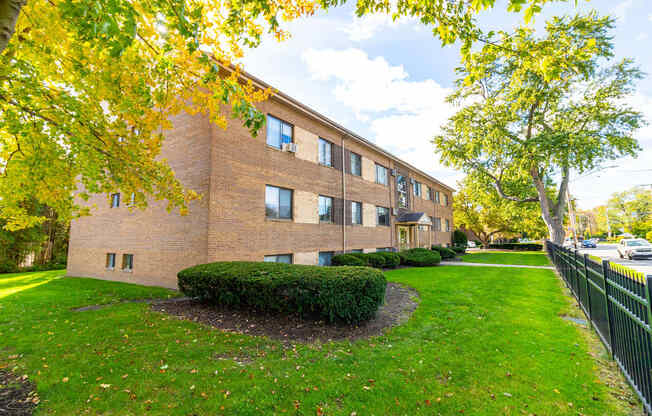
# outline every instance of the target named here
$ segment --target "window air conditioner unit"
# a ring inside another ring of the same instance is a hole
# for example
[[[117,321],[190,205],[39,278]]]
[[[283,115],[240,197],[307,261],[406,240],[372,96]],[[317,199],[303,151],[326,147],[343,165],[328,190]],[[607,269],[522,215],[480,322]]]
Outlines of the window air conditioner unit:
[[[410,183],[413,184],[415,183],[415,180],[412,178],[410,178]]]
[[[398,214],[398,210],[396,208],[392,208],[392,214],[393,216],[397,216]]]
[[[396,169],[391,169],[391,176],[395,177],[397,174]]]
[[[296,153],[296,143],[283,143],[282,146],[282,151],[286,152],[295,153]]]

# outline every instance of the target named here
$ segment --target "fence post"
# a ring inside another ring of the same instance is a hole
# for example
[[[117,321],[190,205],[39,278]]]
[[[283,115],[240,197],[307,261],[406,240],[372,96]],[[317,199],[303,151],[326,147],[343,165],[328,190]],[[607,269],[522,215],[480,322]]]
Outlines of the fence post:
[[[612,360],[614,356],[614,336],[612,326],[612,315],[609,298],[610,294],[608,275],[610,267],[609,262],[610,261],[602,259],[602,274],[604,286],[605,296],[606,319],[609,339],[608,340],[610,348],[609,354]]]
[[[592,323],[591,319],[593,314],[591,308],[590,284],[589,282],[588,261],[588,254],[584,252],[583,257],[584,273],[585,279],[587,299],[585,300],[587,301],[586,310],[588,313],[589,322],[589,326],[592,326]]]
[[[648,327],[652,329],[652,300],[651,302],[652,296],[652,276],[647,276],[646,279],[646,288],[645,292],[647,304]],[[649,330],[648,332],[649,336],[652,336],[652,335]]]

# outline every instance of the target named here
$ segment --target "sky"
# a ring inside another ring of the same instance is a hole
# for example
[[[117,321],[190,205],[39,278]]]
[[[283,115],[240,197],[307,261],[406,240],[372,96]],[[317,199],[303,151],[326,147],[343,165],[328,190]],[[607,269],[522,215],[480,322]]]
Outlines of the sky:
[[[444,101],[452,90],[456,76],[455,69],[459,64],[459,45],[441,46],[439,39],[434,38],[430,29],[411,19],[392,20],[385,15],[374,15],[357,18],[354,13],[355,2],[350,0],[343,6],[286,24],[292,38],[281,42],[266,38],[258,48],[249,50],[243,63],[246,70],[281,91],[291,96],[454,188],[465,173],[444,166],[430,141],[456,109]],[[579,0],[576,7],[575,2],[547,4],[533,24],[538,28],[551,16],[597,10],[600,15],[610,14],[618,20],[613,31],[616,59],[632,58],[640,69],[649,75],[637,84],[637,91],[628,101],[645,115],[650,124],[637,132],[636,136],[643,150],[636,158],[624,158],[605,164],[604,169],[590,174],[572,174],[570,190],[582,210],[605,203],[610,195],[638,185],[652,184],[652,0]],[[506,12],[505,0],[497,0],[495,8],[482,14],[479,19],[480,27],[489,30],[507,30],[523,23],[522,16]]]

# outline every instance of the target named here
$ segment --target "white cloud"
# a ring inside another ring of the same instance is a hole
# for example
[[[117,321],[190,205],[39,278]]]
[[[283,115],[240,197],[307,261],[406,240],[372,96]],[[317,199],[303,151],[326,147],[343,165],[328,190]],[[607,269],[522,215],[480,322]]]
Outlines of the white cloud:
[[[340,30],[348,35],[349,40],[356,42],[371,39],[378,33],[383,30],[390,29],[395,29],[413,20],[413,19],[403,17],[394,20],[390,14],[382,13],[377,13],[358,17],[353,14],[353,20],[348,24],[340,28]]]
[[[642,41],[648,39],[648,34],[644,32],[642,32],[638,34],[636,38],[637,41]]]
[[[633,5],[633,0],[624,0],[611,9],[611,13],[621,22],[619,23],[624,23],[626,19],[628,11]]]
[[[402,65],[393,66],[382,56],[371,58],[362,50],[353,48],[344,50],[325,49],[321,50],[309,49],[301,56],[313,79],[326,82],[334,82],[333,93],[337,101],[352,109],[358,119],[368,122],[375,142],[382,147],[447,183],[452,186],[462,176],[458,173],[441,165],[431,141],[440,128],[453,113],[453,107],[444,100],[451,90],[442,87],[432,79],[418,80],[412,81]]]

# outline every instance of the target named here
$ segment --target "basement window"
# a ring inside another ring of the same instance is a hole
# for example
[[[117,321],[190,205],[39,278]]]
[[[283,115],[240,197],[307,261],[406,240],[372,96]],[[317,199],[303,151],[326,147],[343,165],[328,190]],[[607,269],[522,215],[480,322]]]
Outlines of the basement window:
[[[120,193],[115,193],[111,194],[111,208],[118,208],[120,204]]]
[[[106,269],[111,270],[113,270],[115,267],[116,254],[114,253],[107,253],[106,256]]]
[[[122,270],[131,272],[133,269],[133,254],[123,254],[122,263]]]

